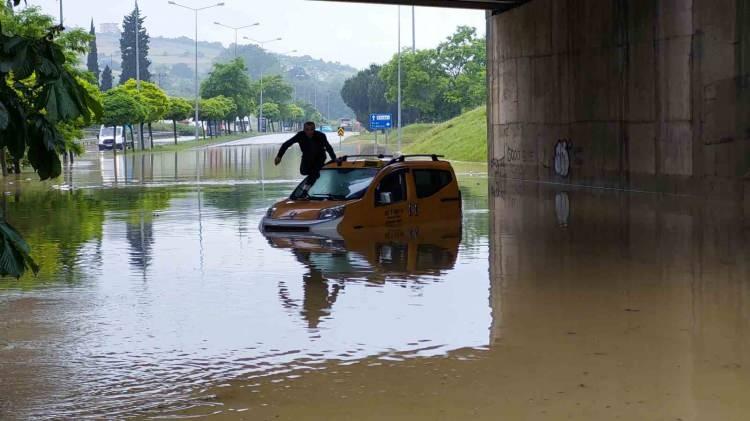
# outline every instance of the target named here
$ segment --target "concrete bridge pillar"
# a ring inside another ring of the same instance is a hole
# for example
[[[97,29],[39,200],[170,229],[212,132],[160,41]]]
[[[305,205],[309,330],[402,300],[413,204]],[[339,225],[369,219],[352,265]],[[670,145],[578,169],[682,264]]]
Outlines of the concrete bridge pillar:
[[[745,197],[750,176],[750,0],[534,0],[507,12],[488,16],[488,119],[491,172],[495,177],[558,181],[572,184]]]

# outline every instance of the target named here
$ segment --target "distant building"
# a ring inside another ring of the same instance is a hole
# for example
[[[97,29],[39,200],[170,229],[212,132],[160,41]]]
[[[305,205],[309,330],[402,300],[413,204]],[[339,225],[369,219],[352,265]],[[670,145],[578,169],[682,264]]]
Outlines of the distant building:
[[[102,33],[117,34],[118,36],[121,32],[120,28],[118,23],[101,23],[100,26],[99,32]]]

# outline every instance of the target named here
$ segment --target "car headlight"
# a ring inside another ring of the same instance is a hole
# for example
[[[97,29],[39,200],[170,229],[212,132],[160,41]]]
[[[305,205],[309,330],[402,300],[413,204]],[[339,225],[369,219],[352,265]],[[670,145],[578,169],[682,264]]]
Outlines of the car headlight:
[[[338,206],[324,209],[320,211],[319,218],[323,220],[334,219],[344,216],[345,207],[343,204],[342,206]]]
[[[273,216],[272,217],[273,213],[278,209],[275,207],[271,207],[267,210],[266,215],[267,218],[272,218]]]

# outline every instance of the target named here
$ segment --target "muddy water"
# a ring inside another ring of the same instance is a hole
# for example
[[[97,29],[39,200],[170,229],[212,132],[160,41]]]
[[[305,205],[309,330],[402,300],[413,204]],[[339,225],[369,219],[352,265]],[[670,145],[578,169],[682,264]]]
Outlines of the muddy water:
[[[278,167],[272,166],[273,145],[120,157],[115,163],[109,155],[91,154],[80,161],[56,183],[42,185],[22,178],[7,183],[3,205],[9,220],[26,236],[42,269],[39,275],[0,283],[0,419],[144,417],[171,414],[183,408],[212,409],[211,389],[238,379],[257,379],[308,368],[321,369],[334,362],[353,362],[375,355],[390,359],[438,355],[464,347],[483,347],[488,344],[491,319],[487,271],[487,177],[466,174],[466,227],[449,227],[447,235],[421,241],[423,235],[412,231],[363,243],[268,239],[256,229],[268,206],[294,189],[298,159],[293,153]]]
[[[7,186],[4,205],[10,220],[28,237],[43,268],[39,277],[3,282],[0,292],[0,419],[54,418],[189,417],[197,415],[231,419],[447,419],[653,419],[664,420],[745,419],[750,410],[750,267],[746,210],[732,203],[701,201],[693,198],[570,188],[514,182],[488,184],[487,175],[460,170],[465,212],[463,226],[391,234],[386,238],[342,242],[294,238],[265,238],[255,228],[266,207],[293,187],[295,160],[287,158],[281,168],[270,165],[273,147],[245,147],[128,157],[115,164],[97,154],[79,162],[58,184],[34,187],[24,179]]]

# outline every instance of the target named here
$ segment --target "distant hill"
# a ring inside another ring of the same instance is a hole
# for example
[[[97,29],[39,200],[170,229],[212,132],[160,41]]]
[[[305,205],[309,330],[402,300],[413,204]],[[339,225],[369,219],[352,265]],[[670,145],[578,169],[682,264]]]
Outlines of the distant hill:
[[[239,45],[239,55],[244,58],[251,77],[256,80],[262,71],[264,75],[281,74],[294,86],[296,99],[304,100],[316,106],[321,113],[325,116],[330,108],[330,118],[353,117],[353,113],[344,103],[340,96],[340,91],[345,80],[356,73],[357,69],[347,65],[329,62],[309,56],[290,56],[271,53],[253,45]],[[186,37],[175,38],[151,37],[149,47],[150,69],[154,82],[158,83],[168,94],[175,96],[192,97],[194,90],[194,63],[195,45],[194,40]],[[99,62],[101,69],[110,64],[117,81],[121,67],[120,35],[115,33],[97,33],[97,44],[99,55]],[[198,42],[198,69],[202,79],[211,70],[214,63],[230,61],[234,56],[234,47],[226,48],[219,42]]]

